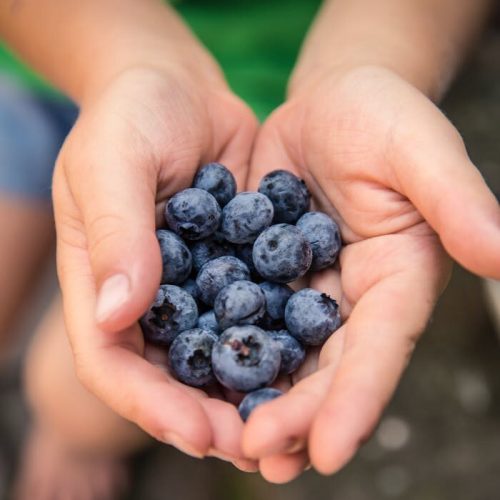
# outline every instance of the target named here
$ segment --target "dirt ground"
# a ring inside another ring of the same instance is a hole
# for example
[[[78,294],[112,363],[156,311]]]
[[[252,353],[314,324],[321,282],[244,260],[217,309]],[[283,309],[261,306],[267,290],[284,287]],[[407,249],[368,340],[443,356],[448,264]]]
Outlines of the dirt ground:
[[[258,474],[247,475],[215,460],[199,461],[186,457],[166,446],[158,446],[135,458],[133,466],[134,480],[128,499],[141,500],[171,499],[194,500],[298,500],[311,499],[378,500],[393,499],[416,500],[500,500],[500,344],[487,310],[482,281],[457,267],[451,282],[436,310],[426,333],[417,348],[414,357],[378,430],[352,463],[336,476],[327,478],[310,471],[286,486],[274,486],[266,483]],[[487,36],[446,99],[443,109],[463,135],[471,156],[495,192],[500,194],[500,33]],[[0,498],[5,498],[27,419],[19,393],[19,369],[17,365],[0,373]],[[36,319],[32,318],[22,328],[28,331]],[[42,310],[45,299],[41,298],[36,308]]]

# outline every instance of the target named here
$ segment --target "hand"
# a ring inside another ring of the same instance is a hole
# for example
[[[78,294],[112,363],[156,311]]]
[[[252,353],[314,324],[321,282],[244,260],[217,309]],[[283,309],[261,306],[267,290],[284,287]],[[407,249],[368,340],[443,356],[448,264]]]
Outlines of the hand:
[[[328,270],[312,278],[311,286],[328,292],[340,302],[345,323],[322,347],[316,367],[311,358],[287,394],[256,410],[243,431],[243,450],[247,456],[260,460],[261,473],[270,481],[285,482],[298,475],[309,462],[321,473],[330,474],[341,468],[369,436],[388,402],[450,274],[450,263],[442,246],[460,263],[475,273],[500,279],[500,211],[497,203],[468,157],[460,136],[439,110],[423,95],[395,74],[378,67],[361,67],[342,74],[328,74],[297,91],[264,125],[258,136],[251,164],[249,188],[255,188],[263,175],[274,168],[288,168],[303,178],[311,189],[317,209],[328,212],[339,222],[345,246],[340,256],[340,270]]]
[[[234,406],[176,382],[165,371],[144,359],[144,342],[137,321],[152,301],[159,285],[161,273],[161,258],[155,234],[155,224],[161,224],[164,201],[175,192],[190,185],[198,166],[209,161],[220,161],[231,168],[241,186],[245,181],[248,162],[256,128],[255,117],[228,89],[219,77],[207,80],[177,68],[135,67],[120,73],[94,98],[85,103],[77,122],[62,150],[57,163],[53,187],[58,244],[58,270],[64,298],[65,315],[78,375],[84,385],[119,414],[137,424],[154,437],[197,456],[209,453],[233,459],[241,457],[240,442],[242,424]]]

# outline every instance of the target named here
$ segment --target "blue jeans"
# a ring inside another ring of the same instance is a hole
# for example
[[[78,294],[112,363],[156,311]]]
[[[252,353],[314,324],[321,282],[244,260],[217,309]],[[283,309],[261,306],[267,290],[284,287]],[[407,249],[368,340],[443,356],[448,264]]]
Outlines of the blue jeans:
[[[35,93],[19,85],[10,77],[0,74],[0,194],[5,193],[22,198],[41,200],[50,200],[52,175],[55,161],[60,148],[77,115],[77,108],[71,103],[56,96]]]

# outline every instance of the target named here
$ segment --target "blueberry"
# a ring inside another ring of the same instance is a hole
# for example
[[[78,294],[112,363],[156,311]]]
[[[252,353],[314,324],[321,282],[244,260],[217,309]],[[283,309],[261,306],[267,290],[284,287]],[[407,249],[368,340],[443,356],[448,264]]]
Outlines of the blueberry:
[[[286,303],[290,297],[294,292],[289,286],[283,284],[268,282],[267,281],[259,284],[265,296],[266,304],[266,313],[258,325],[266,329],[272,330],[284,328],[284,316]]]
[[[221,222],[221,232],[228,241],[239,244],[248,243],[252,243],[262,231],[271,224],[273,217],[273,206],[270,200],[262,194],[254,192],[244,192],[237,195],[226,205],[222,211]]]
[[[279,371],[281,359],[279,345],[265,332],[252,324],[244,326],[234,326],[224,331],[214,345],[212,352],[212,365],[215,376],[226,388],[242,392],[248,392],[266,386],[273,382]]]
[[[253,244],[249,244],[235,245],[235,256],[245,263],[249,269],[253,282],[262,281],[262,278],[257,271],[254,264],[252,254],[253,248]]]
[[[258,285],[250,281],[240,280],[232,283],[224,287],[217,296],[214,303],[214,310],[218,323],[223,330],[235,325],[245,325],[256,324],[263,318],[266,308],[266,301],[264,293]]]
[[[218,337],[211,331],[198,328],[194,328],[180,333],[173,341],[170,347],[168,355],[171,372],[178,380],[188,385],[196,387],[201,387],[209,384],[215,381],[212,369],[211,358],[211,352],[214,344]]]
[[[182,288],[190,294],[195,300],[195,301],[199,301],[200,299],[200,293],[195,280],[191,278],[189,278],[180,285],[181,289]]]
[[[320,212],[308,212],[301,217],[297,222],[296,226],[300,229],[311,246],[313,254],[313,259],[311,269],[317,271],[332,265],[336,260],[340,250],[341,242],[339,228],[335,221],[330,218],[327,214]]]
[[[145,339],[150,342],[162,345],[169,345],[180,332],[195,327],[198,317],[198,311],[196,303],[192,296],[180,287],[173,285],[161,285],[157,293],[153,303],[140,321],[143,331]]]
[[[253,251],[253,260],[258,273],[268,280],[283,283],[290,282],[304,275],[310,267],[312,259],[312,251],[310,245],[300,230],[294,226],[287,224],[278,224],[272,226],[264,231],[257,239],[254,244]]]
[[[288,223],[293,224],[308,210],[310,202],[310,194],[303,180],[300,179],[290,172],[285,170],[275,170],[263,177],[260,183],[258,191],[268,197],[271,201],[274,207],[274,223]]]
[[[222,289],[225,286],[235,281],[242,280],[249,280],[250,274],[246,265],[241,261],[235,257],[229,256],[223,256],[208,262],[203,266],[197,276],[196,281],[200,294],[201,300],[207,304],[213,306],[215,298]]]
[[[340,325],[341,321],[337,302],[325,294],[309,288],[305,288],[293,294],[288,301],[285,311],[285,321],[288,331],[298,340],[303,344],[308,345],[322,345],[326,340]]]
[[[209,261],[219,257],[228,255],[233,256],[235,255],[235,249],[231,244],[216,236],[215,236],[196,242],[191,246],[191,251],[193,262],[193,268],[198,272],[204,264]]]
[[[223,165],[219,163],[214,162],[204,165],[197,173],[193,182],[193,187],[207,191],[214,196],[221,207],[223,207],[236,195],[236,182],[232,173]]]
[[[238,409],[240,416],[245,423],[253,410],[258,406],[262,404],[272,400],[282,395],[284,393],[278,389],[272,388],[264,388],[251,392],[244,397],[239,406]]]
[[[191,271],[192,265],[192,259],[190,251],[184,241],[176,234],[167,230],[160,229],[156,231],[156,235],[159,242],[162,260],[163,269],[161,283],[164,284],[179,284],[186,280]]]
[[[213,310],[210,310],[199,316],[197,326],[202,329],[209,330],[217,334],[221,334],[221,329],[217,321],[217,319]]]
[[[167,203],[165,209],[165,218],[169,228],[182,237],[189,240],[198,240],[208,237],[216,231],[220,223],[221,210],[215,198],[205,190],[193,188],[189,188],[181,191],[174,195]]]
[[[267,331],[271,336],[280,346],[281,362],[280,373],[286,374],[290,374],[296,371],[303,362],[305,358],[306,353],[304,348],[296,338],[291,335],[287,330],[279,330],[275,331]]]

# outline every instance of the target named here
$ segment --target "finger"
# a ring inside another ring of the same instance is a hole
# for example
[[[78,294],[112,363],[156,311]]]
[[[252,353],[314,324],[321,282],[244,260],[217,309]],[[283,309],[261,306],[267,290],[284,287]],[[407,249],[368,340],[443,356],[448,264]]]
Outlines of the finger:
[[[252,473],[259,471],[258,464],[256,461],[254,461],[244,459],[240,459],[233,462],[233,465],[238,469],[243,472]]]
[[[312,464],[319,472],[330,474],[341,468],[353,455],[364,440],[369,436],[393,393],[397,383],[409,359],[416,341],[425,326],[437,297],[444,285],[441,260],[438,253],[428,252],[421,243],[410,241],[407,245],[418,245],[407,255],[412,257],[412,262],[404,258],[404,252],[399,259],[391,250],[390,242],[386,241],[383,247],[391,265],[406,262],[401,268],[373,283],[365,282],[366,288],[360,297],[354,297],[356,304],[345,326],[346,334],[343,353],[327,395],[314,419],[309,440],[309,451]],[[367,245],[352,245],[346,255],[343,268],[345,281],[353,277],[348,274],[351,266],[357,265],[356,274],[365,274],[372,261],[366,254],[369,249]],[[397,241],[397,247],[404,246],[404,241]],[[379,262],[379,268],[383,270],[386,264]]]
[[[121,416],[135,423],[155,438],[174,445],[185,452],[195,456],[206,455],[212,440],[210,423],[203,408],[194,396],[171,382],[164,371],[148,362],[142,357],[144,349],[142,335],[137,324],[117,333],[103,331],[96,324],[92,314],[95,306],[94,284],[87,253],[84,248],[76,248],[59,239],[58,246],[58,260],[63,263],[64,271],[60,273],[64,301],[65,319],[75,361],[75,367],[79,378],[89,391],[94,394]]]
[[[320,361],[323,368],[317,371],[317,357],[312,353],[308,358],[298,374],[293,378],[296,383],[286,394],[256,409],[249,418],[243,432],[243,450],[246,455],[253,458],[260,458],[272,455],[296,451],[304,447],[315,414],[326,394],[338,360],[343,348],[344,339],[343,326],[329,338],[322,350]],[[338,275],[337,271],[330,270],[321,274],[321,278],[316,279],[315,285],[322,291],[329,294],[340,294],[340,287],[337,279]],[[293,414],[293,418],[288,417]]]
[[[122,345],[115,345],[101,349],[76,344],[79,354],[77,358],[79,377],[88,389],[124,418],[132,421],[158,440],[172,445],[193,456],[200,457],[206,454],[212,440],[209,421],[201,405],[193,396],[171,383],[166,375],[161,370],[145,361],[138,353]],[[120,380],[120,384],[117,388],[116,380]]]
[[[341,327],[328,341],[324,346],[320,365],[318,370],[317,359],[313,359],[315,370],[304,372],[302,377],[294,378],[295,385],[284,395],[256,409],[249,418],[243,431],[242,446],[245,455],[256,459],[283,453],[292,453],[305,448],[312,423],[317,412],[326,396],[337,367],[343,348],[345,333],[345,328]]]
[[[241,436],[243,428],[243,423],[235,406],[227,402],[211,398],[207,398],[200,402],[211,424],[212,432],[212,440],[209,454],[230,462],[244,458],[241,448]]]
[[[300,176],[300,173],[295,166],[296,163],[285,146],[285,142],[282,139],[279,129],[274,126],[272,116],[264,123],[257,136],[246,183],[249,190],[257,190],[262,177],[273,170],[278,169],[286,169],[291,171]]]
[[[331,380],[333,367],[330,366],[313,374],[300,382],[287,393],[254,410],[248,420],[243,431],[242,446],[245,456],[256,459],[283,453],[293,453],[305,447],[308,433],[314,416],[327,392]]]
[[[69,150],[63,151],[54,183],[54,199],[58,236],[71,245],[87,249],[98,295],[95,310],[91,312],[102,328],[116,331],[132,324],[148,308],[160,283],[161,261],[159,246],[155,236],[155,204],[157,173],[155,165],[143,144],[131,137],[118,144],[96,134],[91,147],[87,146],[80,151]],[[69,190],[64,201],[63,187],[66,182]],[[80,219],[82,227],[76,227]]]
[[[244,457],[241,448],[241,435],[243,427],[243,423],[235,406],[223,400],[212,397],[207,397],[204,391],[197,390],[179,383],[176,381],[172,381],[173,384],[183,389],[198,398],[209,420],[212,431],[212,440],[208,454],[226,461],[233,462],[237,460],[242,460],[241,464],[244,464]],[[147,361],[156,366],[164,372],[168,374],[168,356],[165,350],[152,345],[146,344],[145,349],[144,356]],[[245,467],[255,467],[254,464],[247,463]]]
[[[411,200],[429,223],[439,234],[444,247],[458,262],[475,273],[498,279],[500,278],[500,206],[479,172],[469,159],[462,140],[457,132],[444,116],[429,102],[423,98],[418,112],[415,116],[415,106],[408,107],[407,112],[413,116],[400,117],[401,121],[410,126],[398,127],[394,130],[393,147],[389,157],[397,178],[397,188]]]
[[[261,459],[259,463],[259,468],[262,475],[269,482],[277,484],[283,484],[291,481],[300,475],[309,464],[308,456],[306,450],[291,454],[287,454],[275,455]]]

